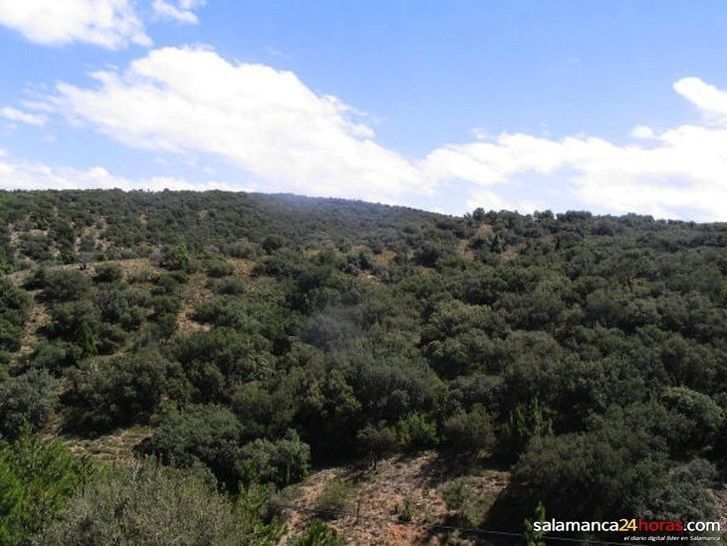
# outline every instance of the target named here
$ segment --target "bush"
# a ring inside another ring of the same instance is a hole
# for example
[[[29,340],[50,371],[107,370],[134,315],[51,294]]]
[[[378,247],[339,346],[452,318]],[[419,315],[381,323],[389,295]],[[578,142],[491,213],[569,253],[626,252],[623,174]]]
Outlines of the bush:
[[[468,527],[477,527],[481,526],[495,500],[495,494],[477,485],[476,477],[460,477],[446,483],[441,490],[441,495],[446,505],[448,510],[456,512],[457,524]]]
[[[71,502],[67,510],[36,539],[36,545],[61,544],[65,546],[104,546],[110,544],[176,544],[190,546],[240,545],[245,544],[260,546],[277,544],[281,534],[280,526],[275,522],[267,523],[260,516],[261,499],[245,495],[237,506],[217,492],[208,475],[198,469],[179,470],[159,466],[150,461],[143,461],[132,469],[118,468],[109,472],[87,488]]]
[[[410,498],[406,498],[403,503],[401,510],[398,515],[399,521],[403,523],[408,523],[412,521],[413,517],[413,507],[412,509],[413,504]]]
[[[214,405],[190,405],[182,411],[172,408],[164,408],[151,422],[156,428],[153,435],[142,443],[139,448],[142,453],[156,455],[164,463],[179,467],[189,467],[200,463],[208,467],[217,478],[230,488],[236,487],[240,478],[240,445],[243,429],[236,416],[229,409]]]
[[[438,438],[436,424],[421,413],[415,413],[396,423],[394,428],[398,443],[403,450],[408,451],[413,451],[435,447],[438,443]]]
[[[670,420],[671,438],[670,447],[678,454],[691,453],[709,445],[714,442],[725,418],[725,412],[708,396],[685,387],[669,387],[661,394],[661,401],[674,416]]]
[[[232,274],[234,270],[232,265],[222,260],[213,260],[207,263],[207,272],[208,276],[215,278],[219,278],[228,276]]]
[[[481,404],[475,404],[469,412],[460,411],[445,421],[444,426],[444,434],[448,444],[462,450],[469,452],[474,452],[492,447],[495,439],[492,421],[490,416]]]
[[[23,290],[13,285],[11,281],[5,277],[0,280],[0,351],[9,351],[14,352],[20,349],[22,338],[24,332],[23,328],[28,317],[32,300],[29,294]]]
[[[280,488],[301,480],[307,475],[310,459],[310,447],[302,441],[294,430],[288,430],[284,438],[273,442],[266,439],[258,439],[242,448],[241,453],[243,470],[242,474],[248,481],[273,482]]]
[[[96,294],[95,301],[101,313],[101,317],[105,321],[121,327],[128,331],[136,330],[147,315],[147,310],[152,304],[152,299],[149,294],[140,290],[118,289],[105,289]]]
[[[341,546],[343,543],[335,529],[327,524],[319,518],[314,518],[305,533],[295,542],[295,546]]]
[[[316,509],[322,518],[329,519],[335,519],[340,516],[340,512],[350,511],[350,499],[353,492],[353,487],[350,483],[339,480],[333,480],[327,484],[318,497],[316,504]]]
[[[178,364],[169,362],[155,350],[146,350],[109,360],[88,362],[82,367],[73,371],[69,376],[72,388],[67,398],[78,410],[77,425],[98,431],[108,430],[114,427],[147,421],[161,401],[164,395],[182,396],[184,388],[181,369]]]
[[[243,280],[235,277],[230,277],[221,279],[213,284],[213,288],[218,294],[229,295],[239,295],[245,293],[247,285]]]
[[[225,247],[225,251],[229,256],[242,259],[250,257],[254,255],[255,251],[255,246],[248,241],[238,241],[230,244]]]
[[[396,435],[390,427],[367,425],[357,433],[357,439],[362,448],[371,458],[373,462],[373,467],[376,468],[378,461],[397,447],[397,440]]]
[[[121,280],[123,276],[122,270],[120,265],[116,263],[105,263],[103,264],[98,264],[95,268],[95,274],[94,279],[96,282],[107,283],[115,282]]]
[[[594,520],[608,520],[624,513],[656,514],[667,519],[710,519],[715,512],[702,483],[684,478],[689,476],[688,472],[674,474],[674,465],[658,450],[653,448],[654,439],[643,433],[609,426],[593,432],[534,438],[528,445],[513,471],[513,483],[522,488],[519,493],[528,501],[541,500],[555,519]],[[612,476],[620,476],[615,482]]]
[[[22,367],[30,369],[40,369],[45,370],[55,377],[61,376],[65,370],[79,363],[83,355],[82,349],[74,344],[60,340],[51,340],[41,339],[33,348],[32,352],[23,359]]]
[[[0,384],[0,433],[5,438],[11,440],[16,439],[24,428],[34,431],[41,429],[48,421],[54,413],[58,398],[54,390],[55,383],[52,377],[44,370],[31,370],[22,375],[11,378]]]
[[[88,277],[79,271],[70,269],[55,269],[51,270],[43,269],[39,269],[31,280],[31,286],[42,288],[44,298],[49,301],[54,302],[62,302],[76,300],[80,299],[89,293],[90,283]]]

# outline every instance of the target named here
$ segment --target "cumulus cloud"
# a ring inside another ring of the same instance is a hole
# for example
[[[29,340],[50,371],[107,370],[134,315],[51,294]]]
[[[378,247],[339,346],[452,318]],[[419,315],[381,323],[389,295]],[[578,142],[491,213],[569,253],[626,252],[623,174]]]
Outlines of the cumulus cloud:
[[[89,43],[112,49],[117,49],[132,43],[145,46],[151,45],[151,41],[144,31],[143,23],[137,14],[131,0],[1,0],[0,5],[0,24],[16,30],[33,42],[49,45],[67,44],[76,41]]]
[[[727,121],[727,92],[723,91],[712,85],[705,82],[699,78],[695,77],[688,77],[681,79],[674,83],[674,90],[685,98],[701,110],[707,115],[718,116],[722,122]]]
[[[289,71],[280,71],[264,65],[230,63],[212,50],[201,48],[163,48],[133,62],[124,73],[105,71],[92,74],[98,85],[88,88],[59,83],[53,102],[57,110],[76,119],[89,122],[104,133],[130,146],[181,153],[204,153],[219,156],[242,167],[258,179],[266,181],[268,189],[386,200],[407,191],[426,192],[430,190],[427,179],[416,165],[399,154],[376,143],[372,129],[356,120],[356,113],[335,97],[316,94]]]
[[[155,15],[160,18],[172,19],[181,24],[197,24],[199,20],[193,9],[204,5],[204,1],[196,0],[181,0],[175,4],[162,0],[153,0],[152,7]]]
[[[635,144],[622,144],[591,136],[569,136],[557,139],[521,133],[505,133],[493,137],[480,130],[477,141],[440,145],[422,158],[409,158],[376,142],[374,130],[360,120],[356,111],[337,98],[313,92],[294,73],[259,64],[241,64],[228,61],[211,49],[186,47],[153,50],[121,71],[94,72],[95,84],[86,87],[61,83],[48,103],[53,109],[131,146],[182,154],[211,154],[241,167],[264,189],[395,202],[412,202],[412,196],[446,197],[449,204],[457,187],[472,193],[461,197],[458,213],[466,206],[533,208],[581,208],[614,213],[638,212],[663,217],[684,217],[711,220],[727,218],[727,122],[720,116],[727,111],[726,93],[693,77],[675,82],[675,90],[696,106],[709,122],[683,125],[660,132],[641,125],[630,134],[640,140]]]
[[[12,107],[4,107],[0,109],[0,116],[8,120],[36,126],[42,126],[45,124],[46,120],[45,116],[39,114],[35,114],[22,111]]]
[[[440,178],[468,180],[484,186],[499,188],[509,183],[513,176],[533,173],[539,175],[538,184],[549,184],[559,189],[561,202],[581,203],[582,208],[615,213],[638,212],[661,217],[695,217],[707,220],[726,219],[727,204],[727,129],[685,125],[654,136],[652,147],[618,145],[600,138],[570,137],[554,140],[519,134],[504,134],[486,143],[480,142],[446,146],[433,151],[427,158],[427,167]],[[524,186],[534,193],[535,188]]]
[[[204,181],[190,181],[174,177],[158,176],[135,179],[114,175],[104,168],[96,166],[86,170],[81,170],[69,167],[54,167],[39,163],[18,160],[1,153],[0,158],[0,189],[17,189],[32,190],[53,189],[57,190],[68,189],[110,189],[159,191],[164,189],[177,190],[213,190],[238,191],[246,189],[226,182],[210,180]]]

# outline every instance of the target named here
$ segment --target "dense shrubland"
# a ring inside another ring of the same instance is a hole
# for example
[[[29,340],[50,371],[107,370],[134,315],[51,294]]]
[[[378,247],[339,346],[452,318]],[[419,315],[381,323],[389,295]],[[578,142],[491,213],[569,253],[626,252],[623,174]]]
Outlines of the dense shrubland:
[[[478,210],[462,218],[355,202],[241,194],[164,192],[159,194],[90,191],[0,193],[0,269],[6,274],[0,285],[0,476],[20,492],[48,488],[54,505],[36,520],[5,499],[0,500],[0,531],[11,541],[39,533],[41,543],[109,543],[125,533],[153,533],[167,520],[189,544],[272,543],[280,529],[263,506],[264,486],[280,489],[303,479],[312,467],[365,457],[375,462],[386,455],[432,448],[509,466],[513,480],[489,510],[498,527],[519,530],[541,500],[549,518],[597,520],[648,514],[695,519],[714,518],[716,509],[707,489],[727,481],[727,225],[655,221],[646,216],[594,217],[584,212],[526,215]],[[41,431],[66,438],[91,437],[134,425],[150,426],[151,434],[135,448],[139,457],[153,457],[135,471],[105,470],[99,478],[57,443],[45,444],[32,435]],[[32,443],[62,468],[63,481],[25,476],[16,467]],[[179,490],[180,506],[167,513],[153,503],[155,487],[162,496]],[[139,515],[112,516],[118,502],[130,502]],[[230,528],[233,516],[247,522],[243,528]],[[483,501],[459,499],[462,506],[481,506]]]

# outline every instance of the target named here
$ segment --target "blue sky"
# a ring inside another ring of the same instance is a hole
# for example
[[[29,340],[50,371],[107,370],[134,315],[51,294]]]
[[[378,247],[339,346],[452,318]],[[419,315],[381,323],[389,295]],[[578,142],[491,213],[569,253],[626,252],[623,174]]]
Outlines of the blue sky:
[[[0,0],[0,188],[82,187],[234,189],[357,198],[414,206],[458,214],[478,206],[521,211],[583,209],[604,213],[638,212],[661,217],[727,221],[727,4],[720,1],[383,1],[64,0]]]

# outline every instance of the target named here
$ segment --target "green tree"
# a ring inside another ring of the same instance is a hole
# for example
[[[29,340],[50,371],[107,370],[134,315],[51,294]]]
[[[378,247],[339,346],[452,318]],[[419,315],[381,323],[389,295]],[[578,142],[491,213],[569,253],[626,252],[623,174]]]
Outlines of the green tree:
[[[462,451],[473,453],[483,449],[487,449],[493,446],[495,440],[494,427],[490,416],[481,404],[475,404],[469,412],[461,410],[446,420],[443,426],[445,438],[448,444]]]
[[[12,441],[17,438],[24,429],[36,431],[42,428],[52,416],[58,402],[58,397],[55,391],[55,380],[44,370],[30,370],[24,374],[8,379],[0,384],[0,436]]]
[[[26,434],[20,436],[12,445],[0,440],[0,543],[9,545],[22,544],[30,537],[40,531],[57,517],[67,504],[72,496],[78,492],[93,474],[88,460],[73,454],[58,441],[44,442],[37,437]]]
[[[395,450],[397,446],[397,440],[396,435],[392,429],[381,424],[375,427],[369,424],[358,432],[357,439],[365,452],[371,459],[375,470],[379,461],[385,456]]]

